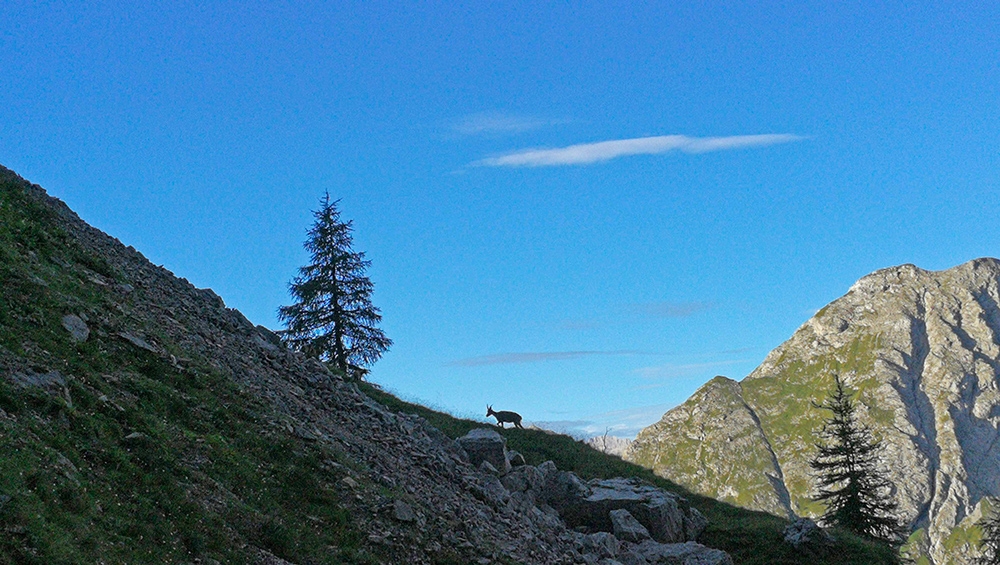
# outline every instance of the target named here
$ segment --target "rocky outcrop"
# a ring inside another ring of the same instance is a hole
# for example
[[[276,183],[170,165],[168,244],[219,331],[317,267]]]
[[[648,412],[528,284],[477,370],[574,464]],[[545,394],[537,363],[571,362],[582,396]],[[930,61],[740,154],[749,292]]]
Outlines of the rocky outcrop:
[[[975,551],[958,551],[949,545],[952,531],[968,521],[984,497],[1000,495],[1000,280],[1000,260],[982,258],[938,273],[907,265],[880,270],[859,280],[844,296],[825,307],[768,356],[761,365],[740,383],[721,377],[707,383],[689,400],[640,433],[625,457],[695,490],[746,507],[783,515],[818,516],[823,509],[811,500],[813,488],[809,461],[814,452],[814,434],[826,415],[811,405],[825,398],[837,372],[856,395],[861,419],[885,442],[884,467],[896,487],[902,517],[921,542],[928,560],[936,565],[967,563]]]
[[[625,511],[647,530],[647,536],[661,543],[678,543],[695,540],[707,525],[707,520],[682,497],[645,484],[635,479],[592,480],[585,485],[577,498],[562,505],[561,513],[570,527],[585,526],[593,530],[614,531],[613,514],[618,511]]]
[[[492,468],[503,475],[510,470],[511,466],[507,456],[506,439],[495,430],[482,428],[471,430],[464,436],[456,440],[457,444],[464,450],[472,464],[477,467],[487,462]]]
[[[572,472],[559,470],[551,460],[536,466],[524,465],[501,471],[492,462],[508,461],[506,440],[493,429],[480,428],[472,430],[455,442],[468,456],[469,462],[488,474],[503,475],[499,480],[488,476],[483,479],[482,494],[495,504],[506,505],[524,513],[544,516],[559,530],[571,529],[576,537],[578,549],[581,553],[604,558],[626,555],[636,563],[702,563],[692,556],[701,556],[709,549],[696,544],[690,545],[706,528],[708,521],[682,497],[635,479],[618,478],[584,481]]]

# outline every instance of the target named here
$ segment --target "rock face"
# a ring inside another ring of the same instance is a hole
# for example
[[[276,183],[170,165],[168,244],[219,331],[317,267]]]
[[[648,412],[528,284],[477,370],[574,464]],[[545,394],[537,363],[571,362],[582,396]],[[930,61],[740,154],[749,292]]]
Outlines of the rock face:
[[[825,307],[775,350],[741,383],[718,376],[639,435],[625,457],[697,491],[746,507],[783,515],[818,516],[823,509],[810,499],[814,489],[808,461],[814,454],[814,435],[827,415],[812,406],[831,390],[835,371],[855,393],[860,417],[886,445],[884,466],[896,487],[903,519],[911,526],[918,547],[934,564],[965,563],[975,554],[950,547],[949,536],[956,527],[966,527],[984,497],[1000,496],[1000,274],[1000,260],[978,259],[945,271],[934,272],[907,265],[880,270],[859,280],[844,296]]]

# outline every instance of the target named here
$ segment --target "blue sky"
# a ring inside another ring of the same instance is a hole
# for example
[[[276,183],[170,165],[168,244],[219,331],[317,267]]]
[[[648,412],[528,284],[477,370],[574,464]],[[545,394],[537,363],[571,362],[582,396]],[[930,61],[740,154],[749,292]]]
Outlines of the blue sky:
[[[277,328],[276,308],[289,302],[286,285],[307,257],[301,246],[320,197],[328,190],[355,225],[355,245],[373,262],[370,274],[393,348],[374,368],[370,379],[405,397],[464,416],[482,417],[487,403],[578,433],[634,434],[717,373],[741,379],[814,312],[873,269],[904,263],[941,270],[980,256],[996,256],[1000,224],[1000,5],[992,3],[830,2],[554,3],[276,3],[171,2],[167,8],[123,3],[13,2],[0,6],[0,163],[42,185],[92,223],[199,286],[212,288],[256,323]]]

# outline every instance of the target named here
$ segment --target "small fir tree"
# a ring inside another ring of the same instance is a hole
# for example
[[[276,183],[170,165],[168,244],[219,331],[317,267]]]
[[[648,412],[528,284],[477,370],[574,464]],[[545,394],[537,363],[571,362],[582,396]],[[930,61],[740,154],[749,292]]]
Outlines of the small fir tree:
[[[978,565],[1000,565],[1000,507],[996,506],[996,501],[990,501],[992,502],[990,511],[985,515],[979,525],[982,531],[982,536],[979,544],[980,554],[975,562]]]
[[[371,304],[372,283],[365,273],[370,264],[363,252],[352,251],[352,221],[341,222],[338,201],[331,201],[327,193],[322,200],[320,209],[314,212],[315,220],[304,246],[311,256],[311,263],[299,269],[299,273],[289,285],[294,304],[279,308],[279,318],[287,325],[281,336],[289,346],[310,356],[333,364],[346,374],[364,375],[366,367],[377,361],[393,343],[378,326],[381,319],[380,310]]]
[[[823,404],[814,404],[815,407],[830,411],[833,415],[826,420],[820,433],[821,442],[817,444],[817,454],[810,465],[817,474],[818,493],[813,499],[826,504],[826,511],[821,520],[828,525],[838,525],[863,536],[897,545],[902,540],[903,529],[896,516],[897,505],[892,496],[893,485],[885,476],[879,467],[879,455],[882,449],[882,443],[874,438],[870,429],[858,422],[855,405],[839,376],[835,374],[835,388]]]

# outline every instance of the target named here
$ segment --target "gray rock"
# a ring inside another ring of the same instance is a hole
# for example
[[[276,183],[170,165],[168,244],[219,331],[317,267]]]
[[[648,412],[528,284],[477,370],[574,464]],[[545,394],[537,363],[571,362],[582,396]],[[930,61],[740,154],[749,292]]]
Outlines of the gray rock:
[[[689,542],[678,544],[662,544],[650,540],[646,540],[633,548],[632,552],[639,554],[644,558],[646,563],[653,564],[676,565],[733,565],[733,560],[726,552],[716,549],[709,548],[695,542]]]
[[[545,481],[538,495],[539,500],[557,510],[565,517],[563,510],[577,505],[590,494],[590,490],[586,484],[574,474],[570,472],[549,469],[544,475]],[[570,527],[574,527],[580,524],[571,524]]]
[[[559,471],[553,461],[549,460],[544,462],[537,467],[544,477],[545,476],[551,473]]]
[[[90,334],[90,330],[85,321],[79,316],[72,314],[64,315],[61,321],[62,325],[70,334],[71,339],[75,342],[85,342],[88,338]]]
[[[397,520],[403,522],[412,522],[417,520],[417,515],[410,505],[403,501],[398,499],[393,502],[393,517]]]
[[[478,428],[469,431],[466,435],[456,440],[467,455],[471,464],[477,467],[484,461],[488,461],[491,465],[501,473],[505,473],[511,469],[506,456],[506,439],[494,430],[485,428]]]
[[[603,558],[613,558],[618,555],[620,548],[620,542],[613,534],[605,532],[598,532],[586,535],[583,541],[584,549]]]
[[[35,387],[44,389],[50,392],[59,393],[63,392],[66,386],[66,380],[64,376],[57,371],[52,371],[45,373],[40,373],[28,372],[16,373],[12,375],[13,382],[23,387]]]
[[[138,348],[154,353],[158,354],[159,350],[144,339],[130,332],[119,332],[117,335]]]
[[[631,444],[633,440],[616,436],[604,435],[589,438],[584,443],[597,450],[610,455],[623,456]]]
[[[507,504],[511,499],[510,493],[503,485],[498,477],[492,474],[481,474],[469,484],[470,489],[476,497],[490,505],[496,507],[501,507]]]
[[[561,507],[561,512],[569,527],[584,525],[592,530],[613,531],[609,512],[624,508],[648,530],[653,539],[663,543],[677,543],[696,539],[707,525],[707,520],[682,497],[634,479],[617,478],[605,480],[593,480],[588,483],[586,494]]]
[[[816,524],[816,522],[808,518],[800,518],[792,523],[784,529],[783,536],[784,542],[789,544],[800,551],[813,552],[822,547],[831,545],[835,543],[835,539],[827,532]]]
[[[627,510],[623,509],[617,509],[609,512],[609,516],[614,533],[614,537],[620,540],[637,543],[651,538],[649,531]]]
[[[508,461],[512,467],[518,467],[526,465],[526,462],[522,454],[516,451],[508,451],[507,456]]]
[[[544,485],[545,477],[539,469],[533,466],[524,466],[515,468],[501,479],[504,486],[511,492],[527,492],[531,491],[538,492]]]

